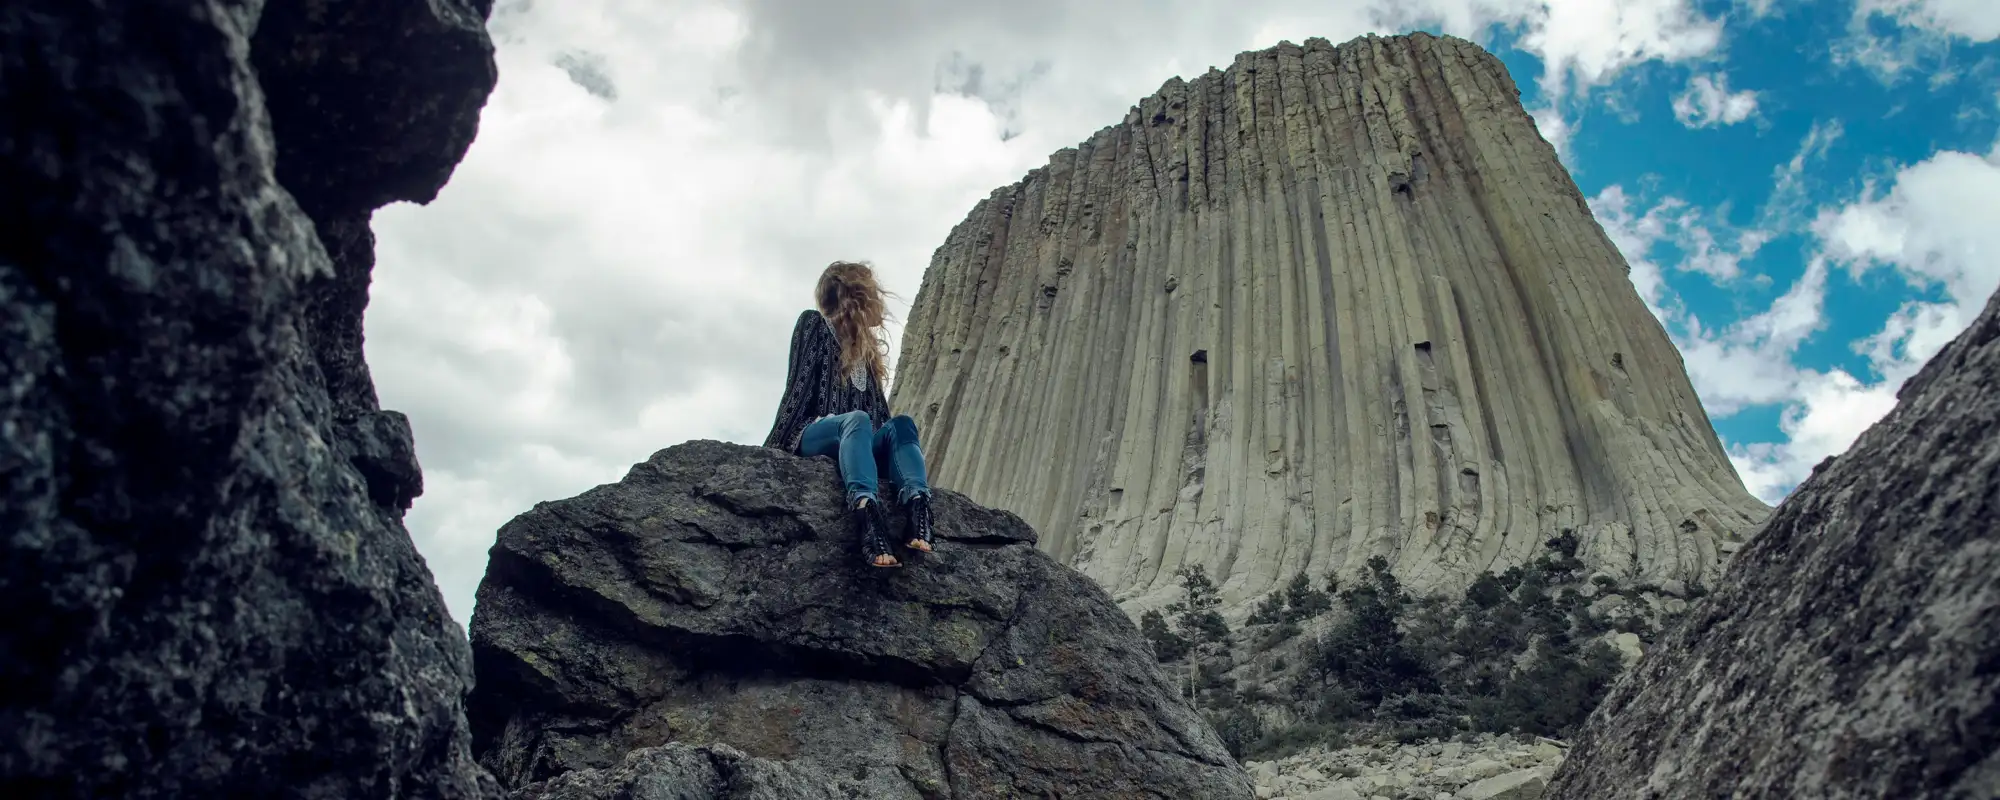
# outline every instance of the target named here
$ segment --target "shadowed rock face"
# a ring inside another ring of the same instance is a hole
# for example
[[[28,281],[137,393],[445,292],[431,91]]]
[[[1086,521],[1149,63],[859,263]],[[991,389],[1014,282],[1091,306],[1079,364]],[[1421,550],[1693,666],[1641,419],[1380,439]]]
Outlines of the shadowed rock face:
[[[1630,284],[1625,263],[1522,106],[1501,61],[1466,41],[1415,34],[1332,45],[1321,39],[1241,55],[1228,70],[1168,83],[1115,124],[981,202],[936,252],[905,328],[894,405],[920,422],[935,483],[1020,514],[1043,533],[1043,547],[1129,601],[1151,606],[1176,589],[1175,568],[1202,563],[1234,604],[1263,595],[1299,572],[1354,574],[1379,554],[1415,589],[1460,588],[1481,572],[1525,563],[1565,528],[1580,535],[1584,560],[1624,582],[1714,582],[1723,550],[1769,510],[1744,491],[1691,388],[1678,353]]]
[[[1900,389],[1897,409],[1862,435],[1846,454],[1828,461],[1781,504],[1711,596],[1692,609],[1603,700],[1552,783],[1550,798],[2000,798],[2000,521],[2000,303],[1997,295],[1974,324]]]
[[[122,3],[102,0],[21,0],[0,8],[0,246],[0,607],[11,621],[0,629],[0,793],[10,797],[477,797],[493,789],[471,760],[461,701],[470,681],[468,649],[399,519],[422,485],[406,421],[379,409],[362,358],[360,328],[372,251],[366,216],[383,202],[432,198],[468,145],[496,72],[483,26],[488,0],[418,0]]]
[[[941,551],[898,570],[871,570],[860,557],[832,463],[762,448],[694,441],[661,451],[618,482],[527,512],[501,529],[471,628],[478,684],[468,703],[478,758],[521,798],[580,797],[578,786],[616,787],[668,771],[696,776],[654,781],[688,791],[660,797],[736,797],[705,787],[713,770],[740,760],[709,748],[706,762],[687,749],[639,755],[661,744],[728,745],[810,789],[756,797],[963,798],[1054,796],[1081,798],[1249,798],[1251,784],[1204,722],[1179,701],[1132,623],[1097,586],[1034,548],[1034,533],[1015,516],[978,507],[947,491],[935,498]]]
[[[493,0],[379,0],[333,3],[310,0],[269,1],[257,25],[251,54],[277,144],[276,176],[313,221],[334,268],[304,288],[306,300],[301,332],[320,367],[335,413],[351,431],[346,438],[368,446],[384,440],[389,428],[408,429],[407,421],[395,411],[381,411],[363,355],[362,325],[374,257],[374,239],[368,223],[374,209],[396,201],[430,202],[441,189],[476,134],[480,110],[496,80],[492,43],[483,29]],[[375,456],[363,470],[377,499],[406,508],[422,488],[412,453]]]

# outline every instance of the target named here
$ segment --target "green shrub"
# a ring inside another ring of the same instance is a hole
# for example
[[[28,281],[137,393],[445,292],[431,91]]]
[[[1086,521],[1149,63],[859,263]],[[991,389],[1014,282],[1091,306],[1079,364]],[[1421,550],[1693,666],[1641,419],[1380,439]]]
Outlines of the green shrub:
[[[1286,619],[1269,628],[1262,633],[1256,645],[1256,649],[1261,652],[1269,650],[1301,633],[1301,628],[1296,622]]]
[[[1461,715],[1464,711],[1463,704],[1443,694],[1407,694],[1388,698],[1376,707],[1375,715],[1380,719],[1419,720],[1433,718],[1449,718]]]
[[[1511,599],[1507,589],[1496,576],[1490,573],[1481,573],[1466,592],[1465,601],[1468,606],[1478,609],[1490,609]]]
[[[1228,752],[1234,757],[1242,759],[1248,751],[1265,737],[1265,726],[1263,720],[1247,706],[1238,704],[1218,718],[1211,718],[1211,723]]]
[[[1195,644],[1226,642],[1229,632],[1226,623],[1217,609],[1221,604],[1218,591],[1205,573],[1205,568],[1198,564],[1181,566],[1174,574],[1182,580],[1184,599],[1168,606],[1168,612],[1174,616],[1174,625],[1182,637]]]
[[[1547,580],[1558,583],[1566,583],[1572,581],[1585,565],[1577,556],[1580,545],[1580,541],[1573,530],[1565,529],[1557,536],[1544,542],[1548,551],[1542,556],[1537,565]]]
[[[1276,705],[1285,701],[1282,697],[1261,686],[1255,686],[1242,690],[1238,693],[1238,697],[1245,703],[1258,703],[1268,705]]]
[[[1331,610],[1332,598],[1327,592],[1314,588],[1305,574],[1302,572],[1295,575],[1285,591],[1283,617],[1285,621],[1297,622],[1316,617]],[[1330,587],[1338,583],[1330,575],[1328,579]]]
[[[1229,635],[1228,627],[1218,610],[1221,604],[1219,593],[1200,565],[1188,565],[1176,570],[1175,574],[1182,580],[1183,599],[1169,605],[1164,614],[1156,609],[1141,614],[1140,633],[1151,645],[1157,660],[1163,663],[1175,662],[1189,655],[1200,645],[1226,642]]]
[[[1389,695],[1430,690],[1435,683],[1425,663],[1406,645],[1397,618],[1412,600],[1381,556],[1369,560],[1367,572],[1360,584],[1340,594],[1349,612],[1320,645],[1312,669],[1322,683],[1337,682],[1350,688],[1364,705],[1373,706]]]
[[[1264,735],[1249,746],[1239,758],[1246,760],[1276,760],[1316,746],[1336,749],[1345,746],[1348,740],[1346,732],[1342,727],[1334,724],[1308,721],[1281,727],[1267,727]]]
[[[1313,722],[1326,723],[1340,722],[1357,718],[1368,710],[1351,689],[1339,684],[1334,684],[1316,688],[1308,688],[1308,684],[1302,682],[1295,685],[1302,716]]]
[[[1420,720],[1394,725],[1389,729],[1388,737],[1401,744],[1415,744],[1430,740],[1447,739],[1460,731],[1448,721],[1434,718]]]
[[[1285,598],[1280,594],[1275,592],[1264,597],[1253,609],[1246,619],[1246,623],[1255,625],[1272,624],[1279,622],[1283,616]]]
[[[1481,730],[1498,732],[1515,731],[1548,736],[1568,736],[1585,721],[1619,672],[1621,663],[1617,652],[1602,642],[1593,642],[1579,653],[1573,646],[1553,646],[1540,648],[1527,667],[1513,676],[1497,696],[1475,698],[1471,709],[1475,724]]]
[[[1658,633],[1637,614],[1612,624],[1592,618],[1581,592],[1580,539],[1565,529],[1530,563],[1476,578],[1461,597],[1413,597],[1378,556],[1345,589],[1329,575],[1323,591],[1302,573],[1255,605],[1250,621],[1265,627],[1245,643],[1261,653],[1301,634],[1302,622],[1338,607],[1341,612],[1320,639],[1302,648],[1285,697],[1260,688],[1240,690],[1225,676],[1231,664],[1225,653],[1206,646],[1229,635],[1219,616],[1217,590],[1197,566],[1178,571],[1185,597],[1165,614],[1149,612],[1140,628],[1164,660],[1189,660],[1180,680],[1238,758],[1277,758],[1307,746],[1339,746],[1355,735],[1408,742],[1451,737],[1473,730],[1567,736],[1583,723],[1622,668],[1618,652],[1596,639],[1610,631],[1632,631],[1648,642]],[[1270,725],[1258,711],[1287,706],[1289,723]],[[1601,574],[1589,580],[1608,591],[1617,581]],[[1285,658],[1271,656],[1272,672],[1285,670]],[[1690,585],[1690,597],[1704,590]]]
[[[1284,590],[1266,595],[1253,609],[1245,622],[1253,624],[1297,623],[1323,614],[1332,609],[1332,597],[1328,591],[1315,588],[1308,577],[1302,572],[1295,575]],[[1329,587],[1338,586],[1337,580],[1329,575],[1327,580]]]
[[[1581,638],[1591,638],[1611,630],[1611,626],[1604,621],[1590,615],[1586,609],[1573,614],[1571,618],[1574,635]]]
[[[1566,736],[1586,719],[1619,671],[1620,661],[1614,649],[1594,640],[1610,629],[1631,629],[1645,638],[1656,633],[1637,616],[1610,626],[1589,616],[1589,600],[1574,589],[1581,581],[1580,541],[1572,530],[1548,539],[1546,548],[1532,563],[1476,578],[1459,599],[1411,598],[1380,557],[1372,559],[1352,587],[1337,593],[1345,614],[1311,650],[1295,688],[1294,711],[1311,724],[1369,731],[1371,736],[1408,741],[1451,736],[1470,729]],[[1595,581],[1602,587],[1616,582],[1601,575]]]
[[[1234,690],[1227,676],[1227,672],[1231,665],[1227,660],[1218,658],[1200,660],[1196,665],[1196,684],[1201,690],[1208,691]]]
[[[1170,628],[1163,614],[1157,610],[1150,610],[1141,615],[1140,631],[1142,635],[1151,645],[1157,660],[1163,663],[1178,661],[1190,651],[1190,645],[1186,639],[1173,632]]]

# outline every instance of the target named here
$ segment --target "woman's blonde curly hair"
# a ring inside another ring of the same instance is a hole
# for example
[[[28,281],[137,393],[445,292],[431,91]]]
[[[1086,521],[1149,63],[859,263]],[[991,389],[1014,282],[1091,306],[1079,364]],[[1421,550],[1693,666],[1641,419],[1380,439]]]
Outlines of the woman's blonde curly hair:
[[[823,271],[816,285],[815,296],[817,308],[829,320],[840,344],[840,366],[844,374],[859,365],[864,365],[879,383],[886,382],[887,362],[886,332],[883,328],[887,315],[885,296],[870,266],[864,262],[836,261]]]

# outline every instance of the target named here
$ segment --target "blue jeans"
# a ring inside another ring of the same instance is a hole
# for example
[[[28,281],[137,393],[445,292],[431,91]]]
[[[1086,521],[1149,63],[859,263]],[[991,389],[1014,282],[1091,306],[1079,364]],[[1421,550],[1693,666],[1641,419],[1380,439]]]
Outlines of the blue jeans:
[[[852,508],[863,498],[879,503],[879,477],[883,472],[898,489],[898,501],[903,502],[930,492],[916,426],[910,417],[903,415],[894,416],[879,430],[873,429],[871,418],[865,411],[852,411],[811,422],[801,434],[800,454],[806,456],[836,456],[846,492],[848,507]]]

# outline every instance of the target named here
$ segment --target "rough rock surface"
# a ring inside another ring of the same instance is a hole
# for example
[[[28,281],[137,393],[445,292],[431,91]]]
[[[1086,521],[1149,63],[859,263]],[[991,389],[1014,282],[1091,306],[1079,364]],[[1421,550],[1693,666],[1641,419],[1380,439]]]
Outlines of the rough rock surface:
[[[421,484],[406,421],[377,407],[362,359],[359,330],[369,258],[367,212],[388,200],[430,200],[464,151],[495,76],[483,0],[375,0],[342,4],[337,25],[327,3],[281,0],[262,3],[23,0],[0,7],[0,14],[0,302],[0,603],[11,623],[0,627],[0,794],[10,797],[480,797],[496,788],[472,761],[461,699],[470,682],[469,649],[399,519]],[[315,143],[369,133],[403,146],[360,154]],[[357,69],[368,74],[337,93],[311,90]]]
[[[501,528],[471,625],[478,687],[468,701],[478,758],[512,789],[584,769],[601,771],[578,781],[619,783],[652,767],[619,763],[633,750],[667,744],[724,744],[862,796],[874,798],[1093,797],[1248,799],[1251,784],[1206,723],[1176,697],[1135,627],[1098,586],[1034,548],[1034,532],[1014,515],[979,507],[948,491],[936,495],[941,551],[898,570],[872,570],[860,558],[832,463],[754,447],[697,441],[662,450],[614,484],[534,508]]]
[[[800,765],[751,757],[727,745],[691,745],[675,743],[634,750],[612,768],[575,770],[524,787],[510,795],[511,800],[602,800],[610,797],[625,800],[849,800],[870,795],[854,791],[856,782],[849,776],[836,775],[817,765]]]
[[[2000,798],[2000,522],[2000,315],[2000,294],[1972,325],[1901,388],[1897,408],[1863,434],[1845,454],[1825,462],[1777,508],[1713,593],[1659,640],[1598,707],[1549,790],[1554,798],[1805,797]]]
[[[935,253],[905,328],[894,405],[920,422],[935,483],[1020,514],[1043,534],[1042,546],[1112,590],[1121,603],[1151,605],[1171,597],[1181,564],[1203,564],[1232,606],[1257,598],[1299,573],[1358,573],[1371,555],[1384,555],[1413,590],[1460,589],[1480,571],[1522,564],[1563,528],[1581,535],[1585,561],[1625,583],[1714,582],[1720,552],[1769,511],[1743,489],[1688,381],[1679,355],[1629,282],[1627,266],[1522,106],[1500,60],[1465,40],[1414,34],[1332,45],[1321,39],[1241,55],[1228,70],[1168,82],[1124,119],[981,202]]]
[[[1374,796],[1402,800],[1535,800],[1566,754],[1564,746],[1549,739],[1481,734],[1454,741],[1356,747],[1309,751],[1270,761],[1252,761],[1244,764],[1255,782],[1258,797],[1273,800],[1365,800]]]

